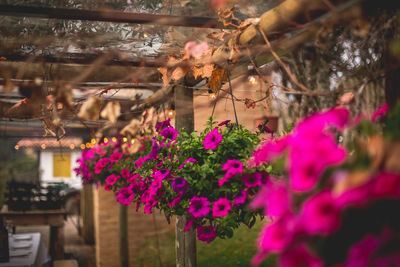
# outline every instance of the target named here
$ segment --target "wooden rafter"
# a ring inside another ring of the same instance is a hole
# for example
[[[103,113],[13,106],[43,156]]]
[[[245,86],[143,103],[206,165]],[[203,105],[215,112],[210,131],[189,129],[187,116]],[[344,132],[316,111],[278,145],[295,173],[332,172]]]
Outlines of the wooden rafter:
[[[56,8],[9,5],[0,5],[0,15],[11,16],[45,18],[78,20],[99,21],[121,23],[147,24],[171,26],[196,27],[205,28],[224,28],[224,26],[215,18],[192,16],[176,16],[162,15],[117,11],[108,9],[98,10],[69,9],[63,8]]]

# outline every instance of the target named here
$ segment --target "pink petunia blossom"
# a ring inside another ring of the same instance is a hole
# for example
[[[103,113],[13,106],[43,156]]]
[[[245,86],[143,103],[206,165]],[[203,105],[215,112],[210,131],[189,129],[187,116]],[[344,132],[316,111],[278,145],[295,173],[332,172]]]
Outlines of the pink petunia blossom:
[[[118,152],[116,152],[110,156],[110,162],[113,163],[117,162],[118,161],[122,158],[123,154]]]
[[[257,167],[267,163],[271,161],[276,158],[276,157],[281,155],[288,146],[289,136],[284,137],[277,140],[272,139],[268,139],[261,144],[259,148],[256,149],[253,153],[252,157],[248,162],[249,166],[253,167]]]
[[[215,128],[215,129],[206,135],[203,142],[204,149],[208,150],[209,149],[215,150],[220,144],[223,138],[223,137],[219,132],[218,128]]]
[[[185,192],[187,189],[189,185],[189,183],[182,177],[175,177],[171,184],[172,189],[176,192]]]
[[[359,243],[354,244],[350,249],[348,254],[348,258],[347,261],[340,267],[361,267],[368,266],[368,264],[374,252],[378,249],[379,245],[379,238],[371,234],[367,234]],[[373,265],[376,266],[384,266],[382,265]]]
[[[373,113],[371,117],[371,121],[374,122],[376,121],[381,117],[385,116],[389,110],[389,105],[386,103],[385,103],[380,107]]]
[[[265,196],[266,204],[266,215],[274,217],[280,217],[291,212],[291,198],[287,186],[282,182],[278,181],[273,184],[269,186],[268,192]]]
[[[170,127],[171,125],[170,123],[171,119],[167,119],[167,120],[157,123],[155,127],[157,132],[159,132],[163,129],[167,127]]]
[[[226,172],[223,178],[218,181],[218,185],[221,186],[232,177],[235,175],[243,173],[243,163],[242,163],[238,160],[232,159],[228,159],[227,162],[222,165],[222,169],[226,171]]]
[[[160,135],[164,137],[164,141],[168,139],[172,140],[176,140],[176,139],[178,135],[179,134],[177,130],[176,130],[172,127],[166,127],[160,131]]]
[[[209,206],[210,202],[209,201],[206,197],[203,197],[193,196],[190,202],[190,207],[189,205],[188,212],[195,218],[201,218],[205,216],[210,212],[210,208]]]
[[[95,168],[95,174],[99,174],[105,166],[107,166],[110,161],[108,158],[103,158],[101,159],[96,163]]]
[[[298,267],[302,266],[313,267],[322,267],[323,265],[323,261],[315,256],[314,254],[310,252],[310,250],[307,246],[306,244],[296,244],[295,246],[283,252],[279,259],[280,266],[283,267]]]
[[[157,179],[161,181],[170,177],[170,170],[166,169],[160,169],[162,170],[158,170],[153,173],[154,180],[155,179]]]
[[[197,162],[197,160],[193,158],[189,157],[191,158],[189,158],[182,163],[178,168],[178,169],[182,169],[188,162],[193,163]]]
[[[185,191],[180,191],[182,192],[179,192],[177,196],[167,205],[169,207],[173,207],[177,205],[181,200],[183,196],[184,192]]]
[[[130,173],[129,169],[123,168],[121,171],[121,176],[124,178],[129,178],[130,174]]]
[[[197,236],[199,240],[207,243],[208,244],[215,239],[217,234],[212,225],[208,226],[200,226],[196,228],[197,232]]]
[[[399,198],[400,196],[400,175],[393,173],[385,172],[381,172],[373,181],[373,192],[372,192],[374,196],[379,198],[383,197],[394,198]]]
[[[335,201],[335,199],[330,191],[324,190],[312,196],[304,202],[301,217],[301,221],[303,224],[306,231],[310,234],[316,234],[325,235],[329,234],[333,232],[339,228],[341,222],[340,217],[340,210]]]
[[[293,239],[293,235],[292,230],[290,227],[291,225],[288,220],[284,219],[279,220],[265,226],[262,231],[258,241],[258,245],[260,250],[266,252],[280,252],[284,250],[290,243]]]
[[[241,179],[246,187],[249,188],[260,186],[262,185],[262,174],[259,172],[255,172],[255,173],[243,175]]]
[[[122,187],[119,191],[117,195],[117,201],[122,204],[125,205],[130,205],[133,200],[134,196],[134,192],[132,190],[129,186],[125,187]]]
[[[233,203],[234,206],[241,205],[246,203],[248,193],[247,190],[244,190],[239,193],[239,194],[235,196]]]
[[[228,124],[231,120],[226,120],[218,124],[218,126],[223,126]]]
[[[230,200],[229,200],[226,198],[220,198],[213,203],[212,214],[213,217],[223,217],[227,216],[232,207],[231,204]]]
[[[120,178],[120,176],[113,174],[109,175],[106,179],[106,183],[109,185],[114,185],[116,181]]]
[[[194,222],[194,218],[191,218],[187,220],[183,231],[186,232],[190,230]]]

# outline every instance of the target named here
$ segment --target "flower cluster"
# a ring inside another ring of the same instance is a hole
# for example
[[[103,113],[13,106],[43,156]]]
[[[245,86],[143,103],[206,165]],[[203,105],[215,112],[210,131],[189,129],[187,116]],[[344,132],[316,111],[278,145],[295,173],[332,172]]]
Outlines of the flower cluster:
[[[396,244],[400,243],[400,230],[397,216],[393,214],[400,206],[400,177],[398,173],[363,163],[367,156],[367,161],[374,162],[374,156],[367,155],[359,139],[352,143],[352,157],[348,156],[350,153],[336,142],[337,136],[344,129],[359,123],[351,121],[348,110],[344,108],[335,108],[325,112],[317,113],[301,121],[291,133],[277,140],[267,140],[254,153],[248,164],[257,166],[286,159],[285,171],[289,179],[274,177],[270,178],[250,204],[251,209],[263,208],[265,215],[272,219],[262,230],[258,242],[259,253],[253,258],[253,264],[257,265],[271,253],[278,254],[279,266],[398,266],[400,262],[399,250]],[[374,121],[381,117],[388,111],[383,107],[372,117]]]
[[[157,135],[143,143],[144,148],[134,155],[127,155],[115,146],[102,151],[102,156],[95,157],[91,166],[91,177],[96,177],[103,185],[105,189],[114,191],[118,202],[124,205],[135,203],[138,211],[142,206],[144,213],[152,213],[154,208],[159,209],[164,212],[167,218],[174,215],[185,215],[187,219],[185,230],[196,229],[199,240],[209,243],[218,236],[223,238],[232,236],[233,229],[244,223],[250,227],[255,223],[256,217],[262,211],[249,211],[246,206],[262,185],[268,183],[270,167],[266,166],[258,168],[247,169],[244,165],[259,142],[258,135],[228,121],[218,124],[210,119],[205,130],[199,134],[193,133],[179,132],[173,128],[169,120],[156,124]],[[85,164],[86,157],[80,160]],[[90,149],[89,153],[96,153]]]

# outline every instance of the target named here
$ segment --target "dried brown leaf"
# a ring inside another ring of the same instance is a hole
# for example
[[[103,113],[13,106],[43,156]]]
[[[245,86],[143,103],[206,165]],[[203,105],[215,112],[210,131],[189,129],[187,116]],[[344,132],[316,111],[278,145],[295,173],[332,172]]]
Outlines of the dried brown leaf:
[[[120,132],[121,135],[126,136],[131,138],[134,137],[138,136],[139,132],[140,134],[141,127],[141,123],[139,120],[135,119],[132,119],[129,124],[124,127]]]
[[[120,102],[111,101],[113,102],[108,102],[107,104],[101,112],[100,115],[103,118],[108,120],[112,123],[116,123],[119,116],[120,116],[121,112],[121,107],[119,103]]]
[[[81,107],[77,117],[83,120],[91,120],[95,121],[98,120],[101,106],[103,101],[99,98],[94,96],[92,96],[85,101]]]

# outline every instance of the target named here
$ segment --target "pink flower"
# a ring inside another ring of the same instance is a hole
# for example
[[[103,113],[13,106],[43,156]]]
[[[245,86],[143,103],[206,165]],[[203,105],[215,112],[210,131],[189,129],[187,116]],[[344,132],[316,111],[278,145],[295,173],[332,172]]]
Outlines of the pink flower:
[[[233,204],[234,206],[241,205],[246,203],[247,197],[248,192],[245,190],[241,191],[237,196],[235,196]]]
[[[281,155],[288,145],[289,137],[287,136],[277,140],[269,139],[268,139],[262,143],[260,147],[255,150],[252,157],[248,162],[251,167],[255,167],[260,166],[271,161],[277,157],[277,156]]]
[[[230,200],[229,200],[226,198],[220,198],[213,203],[212,216],[215,217],[223,217],[227,216],[232,207],[231,204]]]
[[[121,171],[121,176],[124,178],[128,178],[130,176],[130,172],[129,169],[123,168]]]
[[[226,120],[222,122],[217,125],[220,126],[227,125],[230,121],[231,120]]]
[[[265,215],[276,217],[280,217],[291,213],[291,198],[287,187],[285,183],[281,181],[276,180],[272,180],[266,185],[264,185],[250,204],[250,209],[265,208]]]
[[[320,267],[324,266],[322,260],[318,258],[310,252],[309,248],[304,244],[298,244],[282,253],[282,254],[279,259],[280,266],[283,267],[299,267],[303,266],[312,267]]]
[[[138,158],[134,163],[135,169],[141,168],[145,160],[143,159],[145,158]]]
[[[178,131],[176,130],[172,127],[167,127],[165,128],[160,131],[160,135],[164,137],[164,141],[168,139],[172,140],[176,140],[176,139],[178,135]]]
[[[110,162],[114,163],[118,161],[122,158],[123,154],[118,152],[116,152],[110,156]]]
[[[346,151],[336,144],[332,136],[319,134],[318,136],[315,135],[311,137],[299,136],[291,139],[291,149],[289,155],[289,169],[291,186],[293,190],[301,192],[311,190],[317,183],[326,167],[332,165],[341,163],[346,157]]]
[[[154,179],[161,180],[159,181],[166,179],[170,177],[170,170],[166,169],[160,169],[162,170],[157,170],[153,175]]]
[[[382,172],[372,181],[374,181],[373,190],[373,195],[380,198],[383,197],[399,198],[400,196],[400,175],[393,173],[386,172]]]
[[[214,150],[215,149],[218,147],[223,138],[223,137],[219,132],[218,128],[215,128],[215,129],[206,135],[203,142],[204,148],[205,149],[207,150],[210,149]]]
[[[105,184],[104,187],[105,191],[110,191],[111,190],[111,186],[109,184]]]
[[[185,232],[190,230],[194,222],[194,218],[191,218],[187,220],[183,231]]]
[[[290,224],[284,219],[277,221],[265,226],[260,235],[258,242],[259,249],[264,252],[281,252],[289,245],[293,238],[292,235],[290,227],[289,229]]]
[[[348,257],[347,261],[340,267],[361,267],[368,266],[368,264],[374,252],[378,249],[379,245],[379,239],[375,236],[371,234],[367,234],[359,243],[355,244],[350,248]],[[383,266],[381,265],[373,265],[376,266]]]
[[[172,183],[171,184],[172,189],[176,192],[185,192],[187,189],[189,185],[189,183],[182,177],[175,177]]]
[[[198,44],[196,42],[190,41],[192,42],[187,42],[185,46],[185,49],[187,53],[197,59],[201,57],[202,55],[207,53],[208,49],[208,43],[206,42],[202,42]]]
[[[333,196],[331,192],[326,190],[318,193],[308,199],[304,202],[301,217],[301,221],[304,225],[305,230],[310,234],[319,234],[324,235],[329,234],[339,228],[340,224],[340,210],[336,204]]]
[[[274,184],[270,186],[270,188],[265,196],[266,202],[266,213],[268,216],[272,216],[279,217],[284,215],[291,211],[291,200],[288,189],[287,189],[286,185],[282,182],[275,182]]]
[[[171,119],[168,119],[162,122],[157,123],[155,127],[157,132],[159,132],[163,129],[167,127],[168,127],[172,126],[170,124]]]
[[[189,158],[182,163],[178,168],[178,169],[182,169],[186,164],[186,163],[191,162],[189,163],[193,163],[197,162],[197,160],[193,158],[189,157],[191,158]]]
[[[389,110],[389,105],[386,103],[385,103],[380,107],[373,113],[371,117],[371,121],[374,122],[381,117],[386,115]]]
[[[201,218],[205,216],[210,212],[210,208],[209,205],[210,203],[206,197],[201,197],[193,196],[190,202],[190,207],[189,205],[188,212],[195,218]]]
[[[242,180],[244,184],[247,188],[250,188],[260,186],[262,185],[262,174],[259,172],[255,172],[255,173],[243,175],[242,178]]]
[[[233,159],[229,159],[226,163],[222,165],[222,169],[226,171],[226,172],[223,178],[218,181],[219,186],[221,186],[233,176],[237,174],[239,174],[243,173],[243,164],[238,160]]]
[[[104,159],[101,159],[96,163],[95,168],[95,174],[99,174],[106,165],[107,167],[107,164],[111,161],[107,158],[102,158]]]
[[[116,181],[121,177],[114,174],[112,174],[110,175],[106,178],[106,183],[111,186],[112,185],[114,185]]]
[[[177,205],[181,200],[183,196],[184,192],[185,191],[182,191],[178,193],[177,197],[172,200],[171,203],[168,204],[168,207],[173,207]]]
[[[207,243],[208,244],[215,239],[215,238],[217,234],[212,225],[208,226],[201,226],[197,227],[197,236],[199,240]]]
[[[134,193],[130,187],[128,186],[126,187],[122,187],[119,191],[117,197],[117,201],[122,204],[125,205],[130,205],[134,197]]]

